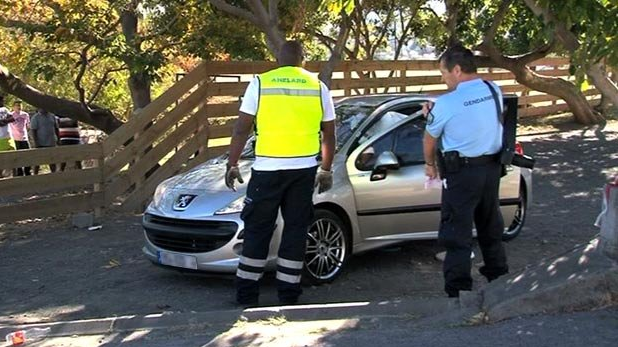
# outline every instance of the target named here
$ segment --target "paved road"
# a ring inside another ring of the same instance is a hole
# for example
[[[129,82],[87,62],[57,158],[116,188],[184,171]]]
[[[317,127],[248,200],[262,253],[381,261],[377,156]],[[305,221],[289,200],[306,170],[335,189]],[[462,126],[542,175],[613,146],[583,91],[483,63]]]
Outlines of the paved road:
[[[175,329],[170,330],[166,329],[109,335],[84,336],[48,339],[32,345],[39,347],[117,347],[168,347],[172,346],[195,347],[252,346],[269,347],[274,346],[299,347],[309,346],[320,347],[371,347],[388,345],[389,347],[434,346],[474,346],[478,347],[513,346],[539,347],[556,346],[583,347],[614,347],[618,338],[618,307],[589,312],[571,313],[556,315],[545,315],[515,319],[491,325],[465,326],[467,325],[435,326],[428,326],[410,317],[373,318],[301,322],[289,322],[282,320],[263,321],[254,323],[240,323],[228,330],[224,327],[202,326],[197,325],[191,328]]]

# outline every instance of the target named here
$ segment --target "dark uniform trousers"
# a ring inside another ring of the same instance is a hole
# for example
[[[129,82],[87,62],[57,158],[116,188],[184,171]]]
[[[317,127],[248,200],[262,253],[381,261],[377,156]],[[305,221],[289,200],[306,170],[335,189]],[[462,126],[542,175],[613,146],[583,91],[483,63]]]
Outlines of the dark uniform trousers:
[[[21,167],[14,169],[13,175],[16,176],[27,176],[31,175],[31,169],[28,165],[27,167]],[[20,141],[16,140],[14,141],[16,150],[25,149],[29,149],[30,147],[28,141]]]
[[[236,277],[237,285],[237,293],[236,298],[239,303],[257,303],[259,294],[259,286],[258,282],[262,275],[266,262],[278,212],[280,207],[284,223],[282,238],[278,253],[276,276],[277,280],[279,300],[285,303],[294,303],[302,292],[300,281],[303,268],[308,228],[313,216],[313,207],[312,198],[317,167],[303,169],[271,171],[259,171],[253,170],[251,179],[248,185],[246,203],[241,215],[245,225],[244,234],[243,248]]]
[[[477,237],[485,265],[479,271],[490,281],[508,272],[505,251],[502,242],[502,236],[504,229],[504,224],[499,205],[499,186],[501,174],[501,165],[497,162],[462,165],[459,172],[442,174],[446,181],[446,185],[442,191],[442,202],[441,219],[438,242],[446,248],[446,255],[443,265],[446,293],[450,296],[458,296],[460,290],[472,290],[471,263],[472,231],[474,222],[477,232]]]

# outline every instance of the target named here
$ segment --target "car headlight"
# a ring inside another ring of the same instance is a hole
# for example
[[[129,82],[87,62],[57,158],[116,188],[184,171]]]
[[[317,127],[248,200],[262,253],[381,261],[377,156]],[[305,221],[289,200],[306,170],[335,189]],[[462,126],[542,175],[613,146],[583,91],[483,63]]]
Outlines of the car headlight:
[[[168,188],[167,189],[168,185],[164,184],[159,184],[156,188],[155,192],[153,196],[153,205],[155,208],[159,208],[160,204],[162,201]]]
[[[220,209],[215,212],[215,215],[237,213],[241,212],[244,206],[244,204],[245,196],[242,196],[237,199],[233,201],[223,208]]]

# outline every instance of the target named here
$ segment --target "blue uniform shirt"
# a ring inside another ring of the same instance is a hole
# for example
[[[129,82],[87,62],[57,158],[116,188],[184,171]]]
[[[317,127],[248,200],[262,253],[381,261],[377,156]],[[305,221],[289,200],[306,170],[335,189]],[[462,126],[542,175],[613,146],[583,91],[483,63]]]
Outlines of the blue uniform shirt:
[[[478,78],[470,81],[460,82],[455,90],[439,97],[436,101],[428,116],[426,130],[430,135],[441,140],[440,147],[442,152],[451,151],[458,151],[462,157],[475,157],[499,152],[502,145],[502,125],[499,121],[494,100],[491,92],[482,79]],[[490,82],[497,94],[502,110],[502,94],[500,88],[494,83]]]

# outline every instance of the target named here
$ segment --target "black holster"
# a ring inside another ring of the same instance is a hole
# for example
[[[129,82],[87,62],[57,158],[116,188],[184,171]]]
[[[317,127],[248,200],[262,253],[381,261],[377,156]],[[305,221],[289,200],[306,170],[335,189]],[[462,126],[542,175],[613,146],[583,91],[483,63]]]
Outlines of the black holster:
[[[460,165],[461,167],[459,152],[457,151],[448,151],[443,153],[438,152],[438,160],[440,172],[447,173],[456,173],[460,171]]]

